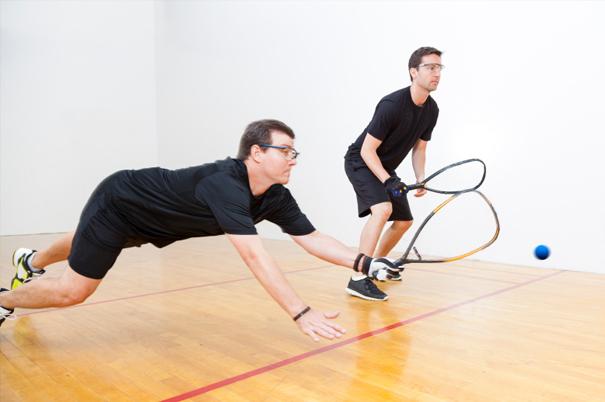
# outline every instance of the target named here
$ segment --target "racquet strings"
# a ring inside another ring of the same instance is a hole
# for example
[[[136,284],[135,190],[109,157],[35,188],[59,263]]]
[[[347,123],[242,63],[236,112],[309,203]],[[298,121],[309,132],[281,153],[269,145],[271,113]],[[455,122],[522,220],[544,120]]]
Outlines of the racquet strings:
[[[470,160],[469,162],[460,164],[446,169],[429,179],[425,185],[426,188],[448,193],[453,193],[465,191],[471,191],[481,184],[484,177],[485,169],[483,163],[477,160]]]

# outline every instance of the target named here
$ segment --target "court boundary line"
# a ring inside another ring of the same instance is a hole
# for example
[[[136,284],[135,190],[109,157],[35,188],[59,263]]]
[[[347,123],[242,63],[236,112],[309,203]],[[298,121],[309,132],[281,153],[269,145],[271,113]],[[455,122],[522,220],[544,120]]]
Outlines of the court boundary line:
[[[313,356],[346,346],[383,333],[424,319],[463,306],[494,296],[537,282],[550,278],[569,271],[565,270],[559,270],[548,274],[478,296],[452,304],[423,313],[386,326],[378,329],[369,331],[359,335],[316,349],[312,350],[239,374],[192,390],[163,400],[161,402],[177,402],[192,398],[226,386],[294,363]]]

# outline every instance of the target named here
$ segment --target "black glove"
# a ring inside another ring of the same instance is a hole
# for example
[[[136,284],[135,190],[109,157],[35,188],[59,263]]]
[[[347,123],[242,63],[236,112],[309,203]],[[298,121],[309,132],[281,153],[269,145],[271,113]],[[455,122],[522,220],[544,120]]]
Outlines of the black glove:
[[[406,185],[396,176],[391,176],[383,183],[387,192],[389,196],[393,198],[400,197],[404,195],[406,191]]]

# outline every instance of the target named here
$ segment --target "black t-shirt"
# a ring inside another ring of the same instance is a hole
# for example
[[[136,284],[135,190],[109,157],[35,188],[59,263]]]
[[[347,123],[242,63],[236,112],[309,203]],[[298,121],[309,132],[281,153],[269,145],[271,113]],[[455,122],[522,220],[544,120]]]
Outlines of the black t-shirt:
[[[367,127],[348,149],[345,158],[355,163],[364,163],[360,154],[361,148],[366,135],[370,134],[383,142],[377,149],[377,154],[385,170],[391,172],[395,170],[411,150],[419,138],[429,142],[440,111],[435,101],[429,96],[423,106],[417,106],[413,101],[411,96],[410,87],[396,91],[382,98],[376,107],[373,118]]]
[[[255,224],[265,219],[278,225],[286,233],[293,235],[305,235],[315,231],[314,227],[301,211],[288,189],[278,184],[272,185],[261,197],[254,197],[249,186],[247,169],[242,160],[228,158],[217,162],[176,170],[170,170],[157,167],[138,170],[129,170],[120,172],[119,176],[108,189],[111,209],[117,214],[124,225],[120,229],[126,229],[129,236],[133,241],[151,242],[159,248],[178,240],[194,237],[219,235],[224,233],[242,235],[256,234]]]

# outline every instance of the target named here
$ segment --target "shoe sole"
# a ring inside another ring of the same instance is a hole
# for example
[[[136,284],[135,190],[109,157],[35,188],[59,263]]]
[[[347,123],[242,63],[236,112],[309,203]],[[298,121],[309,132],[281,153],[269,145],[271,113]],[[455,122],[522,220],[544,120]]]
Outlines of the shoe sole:
[[[358,292],[348,288],[345,289],[345,290],[349,295],[361,298],[366,300],[375,301],[384,301],[388,300],[388,295],[386,295],[386,297],[382,299],[369,297],[362,294]]]
[[[374,280],[376,280],[380,282],[401,282],[402,280],[402,278],[400,277],[398,278],[386,278],[382,280],[380,279],[375,278]]]

